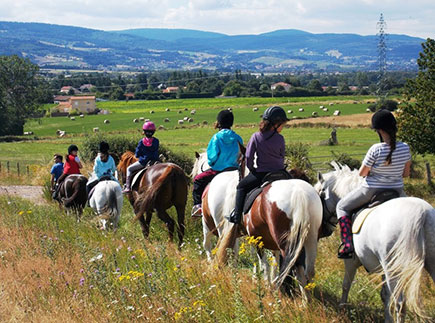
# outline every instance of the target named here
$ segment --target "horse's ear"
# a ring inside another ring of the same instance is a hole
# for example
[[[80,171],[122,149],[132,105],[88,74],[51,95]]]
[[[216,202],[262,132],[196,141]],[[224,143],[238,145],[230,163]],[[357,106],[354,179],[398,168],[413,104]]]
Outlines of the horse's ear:
[[[317,180],[321,183],[323,184],[324,180],[324,179],[321,173],[319,172],[317,172]]]
[[[200,156],[200,154],[199,153],[195,151],[195,157],[197,160]]]

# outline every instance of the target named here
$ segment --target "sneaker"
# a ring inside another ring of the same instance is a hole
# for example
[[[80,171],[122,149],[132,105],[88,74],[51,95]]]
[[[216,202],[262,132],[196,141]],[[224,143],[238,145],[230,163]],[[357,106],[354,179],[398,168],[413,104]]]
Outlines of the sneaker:
[[[131,193],[131,189],[126,187],[125,187],[122,192],[124,194],[126,194]]]
[[[194,217],[202,217],[203,213],[202,215],[202,209],[201,204],[196,204],[198,205],[194,205],[191,212],[191,216]]]
[[[353,258],[354,251],[353,247],[350,243],[346,244],[342,243],[339,248],[337,257],[340,259],[348,259]]]

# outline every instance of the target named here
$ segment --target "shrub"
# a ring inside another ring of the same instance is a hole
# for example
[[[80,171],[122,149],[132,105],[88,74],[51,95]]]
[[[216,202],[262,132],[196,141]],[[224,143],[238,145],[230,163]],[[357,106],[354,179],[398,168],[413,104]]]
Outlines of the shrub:
[[[308,157],[309,151],[310,146],[308,144],[300,143],[291,143],[286,146],[285,161],[289,168],[297,168],[306,172],[308,176],[312,179],[315,177],[315,173],[310,162]]]
[[[349,169],[359,169],[361,165],[361,161],[356,159],[354,159],[349,155],[346,153],[344,153],[338,154],[333,151],[332,152],[335,161],[343,165],[347,165],[351,168]]]

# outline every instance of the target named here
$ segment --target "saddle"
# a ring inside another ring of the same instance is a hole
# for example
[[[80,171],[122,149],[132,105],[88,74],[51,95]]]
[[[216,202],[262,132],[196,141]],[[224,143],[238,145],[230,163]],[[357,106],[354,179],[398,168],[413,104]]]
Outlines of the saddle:
[[[249,192],[246,196],[243,209],[243,214],[244,214],[248,213],[257,196],[264,190],[264,188],[274,181],[292,179],[292,176],[285,170],[278,170],[280,171],[276,171],[267,173],[263,179],[262,183],[260,187],[255,188]]]
[[[161,163],[160,161],[154,160],[150,160],[152,161],[148,161],[144,168],[143,168],[136,172],[132,174],[132,179],[131,186],[132,188],[139,182],[143,175],[150,166]]]
[[[98,179],[89,185],[93,185],[92,186],[88,194],[88,200],[89,202],[94,192],[96,187],[99,182],[108,180],[112,180],[113,179],[109,176],[103,176],[99,179]]]
[[[399,193],[393,189],[387,189],[374,195],[370,201],[370,202],[358,208],[352,212],[352,233],[358,233],[360,230],[364,222],[367,217],[376,207],[389,200],[399,197]]]

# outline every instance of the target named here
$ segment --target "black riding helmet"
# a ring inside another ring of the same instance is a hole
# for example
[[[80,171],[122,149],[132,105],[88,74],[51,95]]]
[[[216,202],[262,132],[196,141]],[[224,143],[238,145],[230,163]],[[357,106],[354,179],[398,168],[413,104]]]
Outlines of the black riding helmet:
[[[228,129],[232,127],[234,120],[234,116],[232,112],[228,110],[223,110],[219,112],[217,116],[217,122],[219,123],[219,127],[222,128],[228,128]]]
[[[107,154],[109,150],[109,144],[107,142],[103,141],[101,143],[100,141],[99,147],[99,151],[104,154]]]
[[[397,131],[396,120],[394,116],[390,111],[385,109],[381,109],[376,112],[372,117],[372,128],[377,130],[381,129],[386,131],[391,130]]]
[[[73,144],[69,146],[68,149],[68,153],[69,155],[73,152],[71,151],[77,151],[79,150],[77,146]]]
[[[262,119],[270,122],[273,124],[282,123],[288,121],[289,121],[285,112],[280,106],[274,106],[267,108],[263,114]]]

